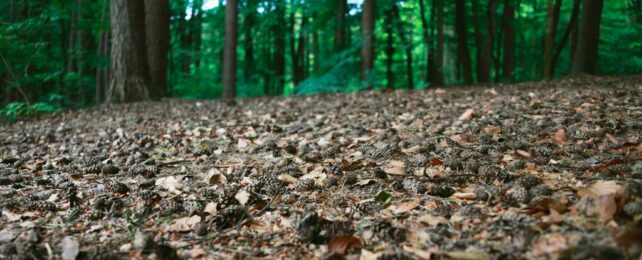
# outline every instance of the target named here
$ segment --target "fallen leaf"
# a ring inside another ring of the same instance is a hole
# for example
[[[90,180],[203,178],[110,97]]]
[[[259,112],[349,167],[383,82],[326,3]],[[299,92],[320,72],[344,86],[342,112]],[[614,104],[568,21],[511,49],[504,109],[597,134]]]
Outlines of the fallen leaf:
[[[69,236],[67,236],[63,238],[62,243],[62,248],[63,250],[62,255],[62,259],[67,260],[75,260],[79,253],[79,243],[76,238]]]
[[[432,158],[431,158],[430,162],[431,166],[434,166],[441,165],[444,163],[441,160],[435,157],[434,157]]]
[[[22,215],[14,213],[11,212],[7,210],[3,210],[2,213],[2,215],[6,216],[8,218],[9,222],[18,221],[16,220],[21,220],[22,216]]]
[[[467,109],[466,111],[459,116],[459,120],[461,120],[468,121],[472,119],[474,111],[473,109]]]
[[[217,203],[211,202],[205,206],[204,211],[205,212],[213,216],[215,216],[217,213]]]
[[[384,191],[380,191],[375,197],[375,201],[381,202],[383,203],[387,203],[392,199],[392,195],[389,193]]]
[[[362,180],[356,183],[355,185],[362,186],[364,186],[377,182],[373,179],[366,179]]]
[[[436,226],[439,224],[448,224],[449,222],[447,219],[441,216],[435,216],[428,214],[427,214],[418,218],[418,221],[423,223],[427,224],[432,227]]]
[[[573,242],[575,242],[573,237],[568,237],[561,233],[557,232],[558,233],[553,233],[547,234],[534,241],[532,250],[533,256],[537,257],[550,254],[556,253],[567,249],[571,247]]]
[[[341,235],[343,236],[338,236],[331,239],[330,240],[327,245],[329,251],[331,251],[341,255],[345,255],[350,249],[357,248],[361,248],[363,245],[360,239],[354,236],[350,235]]]
[[[493,126],[487,126],[489,127],[484,127],[482,130],[485,134],[492,135],[500,134],[501,132],[501,127]]]
[[[403,202],[396,204],[394,210],[393,208],[393,213],[398,214],[407,212],[412,210],[418,207],[419,205],[420,204],[416,201],[409,201],[407,202]]]
[[[289,185],[290,184],[296,183],[298,180],[294,177],[288,174],[282,174],[278,176],[278,179],[282,182]]]
[[[449,257],[453,259],[468,260],[489,260],[491,259],[490,255],[484,252],[476,250],[465,251],[461,250],[463,251],[455,251],[445,252],[444,254]]]
[[[155,183],[156,186],[159,186],[164,189],[170,192],[170,193],[179,194],[181,193],[182,186],[178,180],[173,176],[168,176],[170,177],[165,177],[157,179]]]
[[[172,222],[172,224],[168,225],[165,229],[165,231],[172,232],[185,232],[193,230],[196,226],[198,224],[201,222],[201,217],[197,215],[194,215],[194,216],[177,219]]]
[[[243,206],[247,203],[250,197],[250,193],[244,190],[240,190],[235,196],[235,199]]]
[[[459,199],[471,200],[475,200],[477,198],[476,194],[471,192],[465,193],[455,192],[452,196]]]
[[[405,175],[406,173],[406,167],[394,166],[396,167],[388,167],[384,168],[384,172],[388,174],[395,175]]]
[[[359,260],[377,260],[383,254],[380,252],[375,253],[365,249],[361,249]]]
[[[559,144],[564,144],[566,143],[568,139],[567,136],[567,132],[565,128],[561,128],[555,133],[554,138],[554,140]]]
[[[523,150],[518,150],[520,149],[516,150],[516,154],[521,157],[526,158],[530,158],[532,157],[531,154]]]
[[[213,168],[207,172],[204,178],[204,182],[211,186],[211,185],[220,184],[225,184],[226,182],[226,178],[218,169],[214,168]]]

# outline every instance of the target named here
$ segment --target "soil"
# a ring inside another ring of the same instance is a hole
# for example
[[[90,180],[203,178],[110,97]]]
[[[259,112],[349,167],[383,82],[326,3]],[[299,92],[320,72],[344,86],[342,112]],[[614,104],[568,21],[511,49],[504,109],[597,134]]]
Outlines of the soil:
[[[441,258],[466,259],[515,258],[618,258],[639,259],[642,244],[642,77],[622,78],[593,78],[483,87],[272,98],[249,99],[232,102],[171,100],[121,105],[108,105],[86,110],[66,112],[0,126],[0,256],[16,259],[53,257],[71,259],[154,257],[161,259],[190,258],[253,258],[394,259]]]

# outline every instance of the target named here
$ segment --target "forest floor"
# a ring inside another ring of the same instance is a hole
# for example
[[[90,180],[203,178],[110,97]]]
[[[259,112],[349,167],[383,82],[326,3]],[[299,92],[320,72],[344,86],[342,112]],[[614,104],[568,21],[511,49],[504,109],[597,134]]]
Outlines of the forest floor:
[[[62,257],[66,259],[127,258],[155,255],[158,259],[220,257],[393,259],[436,258],[464,259],[566,257],[576,259],[639,258],[642,244],[642,77],[596,78],[499,86],[349,94],[239,100],[235,102],[203,101],[170,101],[107,106],[56,114],[0,127],[0,258],[11,256],[26,258]]]

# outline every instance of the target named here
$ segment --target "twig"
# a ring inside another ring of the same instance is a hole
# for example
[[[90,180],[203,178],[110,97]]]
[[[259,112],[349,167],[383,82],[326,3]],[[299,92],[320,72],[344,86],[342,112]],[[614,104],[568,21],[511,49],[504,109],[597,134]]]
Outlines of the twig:
[[[170,161],[158,164],[158,167],[160,167],[172,165],[186,162],[190,162],[192,160],[188,160],[184,159],[186,160],[180,160]]]

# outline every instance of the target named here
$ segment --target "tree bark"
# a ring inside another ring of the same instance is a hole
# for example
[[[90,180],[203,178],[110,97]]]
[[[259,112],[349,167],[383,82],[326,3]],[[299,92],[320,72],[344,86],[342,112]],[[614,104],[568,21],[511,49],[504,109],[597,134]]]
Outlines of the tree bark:
[[[458,57],[462,70],[462,75],[465,85],[472,85],[473,81],[470,54],[468,49],[467,40],[466,24],[465,13],[465,0],[455,0],[455,7],[456,17],[455,28],[457,36],[458,48]]]
[[[168,0],[145,0],[145,3],[146,41],[149,68],[151,77],[149,90],[151,99],[159,99],[167,96],[167,55],[169,50],[170,38],[169,28],[170,24],[170,9]]]
[[[385,11],[384,22],[384,30],[386,34],[386,45],[385,49],[386,59],[385,63],[386,67],[386,89],[394,89],[394,81],[393,62],[394,62],[393,58],[395,49],[394,47],[393,24],[393,14],[392,9],[388,9]]]
[[[513,0],[505,0],[504,6],[502,23],[502,27],[504,34],[504,47],[502,67],[503,76],[503,80],[507,82],[512,81],[512,77],[514,65],[515,39],[515,34],[513,26],[515,19],[514,14],[515,10]]]
[[[144,33],[144,8],[142,0],[111,0],[110,5],[111,33],[112,37],[111,42],[111,76],[110,85],[106,97],[106,102],[110,103],[131,102],[149,100],[149,95],[146,87],[148,77],[146,68],[146,50],[140,48],[145,46]]]
[[[553,74],[553,57],[554,53],[555,37],[557,29],[557,25],[562,3],[562,0],[556,0],[554,4],[552,0],[547,0],[546,33],[544,51],[543,73],[544,79],[551,79]]]
[[[232,99],[236,97],[236,58],[237,50],[236,52],[237,42],[237,0],[226,0],[225,21],[225,31],[223,65],[222,86],[223,84],[223,98],[228,99]]]
[[[585,0],[584,5],[582,9],[582,13],[579,30],[579,36],[577,49],[573,60],[573,64],[571,72],[573,75],[586,74],[593,74],[596,72],[598,53],[601,15],[603,6],[603,0]]]
[[[406,58],[407,88],[410,89],[414,89],[413,63],[412,48],[413,50],[412,41],[412,35],[410,34],[407,36],[402,23],[398,5],[394,5],[393,8],[394,18],[394,22],[397,28],[401,42],[402,42],[405,53]]]
[[[339,51],[343,50],[346,46],[345,38],[346,28],[346,21],[347,5],[347,0],[338,0],[337,13],[336,21],[335,36],[335,50]]]
[[[420,13],[420,17],[422,25],[422,36],[424,41],[426,53],[425,54],[426,62],[425,81],[425,85],[433,83],[434,74],[436,74],[435,67],[432,61],[433,60],[434,52],[433,41],[431,37],[431,33],[429,33],[429,26],[434,26],[432,22],[434,21],[434,16],[435,12],[431,10],[431,25],[429,25],[425,14],[426,10],[424,0],[419,0]]]
[[[555,51],[551,64],[551,77],[554,76],[554,73],[558,59],[562,52],[574,27],[576,27],[577,22],[579,14],[580,4],[580,0],[573,0],[573,6],[571,16],[568,23],[567,27],[560,41],[558,46]]]
[[[494,5],[495,0],[490,0],[487,8],[486,17],[478,15],[475,11],[477,21],[487,21],[487,23],[479,22],[474,23],[476,48],[476,56],[477,64],[476,68],[477,76],[477,81],[481,83],[488,83],[490,80],[490,75],[492,63],[492,39],[491,30],[494,25],[495,3]],[[474,10],[480,10],[476,1],[472,1]]]
[[[274,38],[274,68],[275,74],[273,79],[275,83],[273,86],[272,95],[281,95],[283,91],[285,84],[285,62],[286,64],[285,55],[286,46],[285,35],[286,22],[285,11],[285,2],[282,0],[277,0],[275,3],[275,9],[274,13],[276,16],[276,22],[273,26]]]
[[[372,74],[372,70],[374,66],[374,49],[375,41],[374,43],[375,9],[375,0],[364,0],[362,9],[361,30],[361,80],[365,83],[366,89],[373,89]]]
[[[243,71],[244,79],[250,82],[254,82],[253,79],[256,71],[254,62],[254,36],[253,29],[256,22],[257,11],[256,0],[247,0],[247,12],[244,21],[244,29],[245,33],[244,40],[244,49],[245,55],[244,60]]]
[[[443,86],[445,83],[445,79],[443,67],[444,51],[444,43],[445,41],[443,28],[444,26],[444,5],[443,0],[434,0],[435,9],[437,14],[437,42],[436,51],[433,63],[435,67],[435,72],[434,80],[435,86]]]

